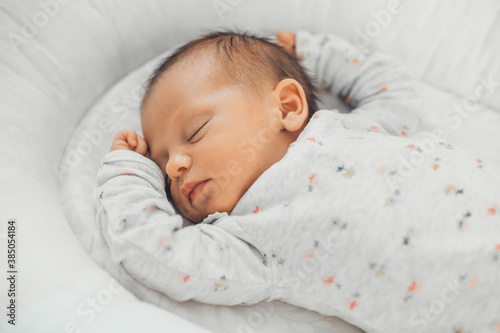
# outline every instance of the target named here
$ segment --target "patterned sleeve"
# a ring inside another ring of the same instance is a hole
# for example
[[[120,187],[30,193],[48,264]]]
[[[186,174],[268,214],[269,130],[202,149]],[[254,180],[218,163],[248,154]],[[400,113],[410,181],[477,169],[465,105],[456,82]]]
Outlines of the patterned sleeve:
[[[314,34],[304,31],[298,31],[296,35],[296,52],[303,65],[315,78],[320,86],[334,95],[339,97],[353,108],[352,114],[361,114],[379,123],[383,129],[391,134],[405,136],[417,132],[420,121],[420,109],[422,102],[419,82],[405,66],[397,59],[392,56],[377,51],[371,52],[359,50],[342,38],[329,34]]]
[[[161,170],[153,161],[132,151],[116,150],[105,155],[101,161],[101,165],[97,175],[97,183],[94,194],[98,211],[96,218],[108,245],[114,262],[121,266],[138,281],[151,288],[157,290],[178,301],[183,301],[191,299],[207,303],[228,305],[241,304],[253,304],[261,301],[269,297],[272,274],[263,263],[259,252],[249,243],[220,227],[225,223],[209,224],[199,224],[182,228],[182,217],[175,214],[174,208],[168,200],[164,189],[165,183]],[[233,220],[226,214],[219,214],[221,222]]]

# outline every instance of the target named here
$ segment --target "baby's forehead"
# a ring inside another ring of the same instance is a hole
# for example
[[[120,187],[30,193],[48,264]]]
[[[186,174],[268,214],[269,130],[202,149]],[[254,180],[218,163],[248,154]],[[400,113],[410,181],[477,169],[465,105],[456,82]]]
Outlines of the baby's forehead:
[[[223,99],[223,91],[213,89],[206,92],[196,91],[192,94],[172,98],[172,94],[159,94],[156,96],[151,96],[153,100],[142,109],[141,116],[141,121],[143,125],[143,131],[153,133],[165,131],[169,127],[169,132],[173,129],[183,129],[200,118],[206,118],[213,114]],[[218,97],[216,92],[220,92]]]
[[[160,107],[166,107],[177,108],[177,99],[181,100],[181,96],[189,96],[189,106],[196,100],[202,99],[207,91],[216,91],[227,86],[231,87],[260,100],[264,98],[264,90],[272,91],[275,83],[270,81],[268,76],[257,73],[250,64],[243,65],[236,61],[227,62],[227,57],[222,56],[213,50],[206,53],[207,49],[199,49],[184,56],[169,68],[165,70],[148,92],[146,99],[154,99],[153,103],[144,100],[141,110],[141,116],[151,113],[155,121],[169,116],[163,112],[158,113]]]

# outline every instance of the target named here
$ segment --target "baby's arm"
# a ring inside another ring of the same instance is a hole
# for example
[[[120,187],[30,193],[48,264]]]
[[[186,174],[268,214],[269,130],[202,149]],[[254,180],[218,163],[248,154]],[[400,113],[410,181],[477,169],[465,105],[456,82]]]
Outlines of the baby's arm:
[[[299,31],[296,35],[296,52],[303,65],[315,75],[320,86],[327,89],[332,94],[341,98],[349,105],[354,108],[352,114],[361,114],[376,121],[388,132],[394,135],[411,135],[417,131],[420,120],[419,110],[422,102],[419,83],[407,68],[397,59],[389,55],[376,51],[369,53],[363,53],[343,39],[334,35],[319,34],[315,35],[305,31]]]
[[[231,305],[244,303],[253,304],[261,301],[270,296],[270,286],[272,275],[269,268],[265,266],[258,251],[242,239],[225,229],[231,220],[221,213],[216,225],[204,223],[182,228],[182,217],[176,214],[165,193],[165,180],[159,167],[152,160],[126,148],[112,151],[103,157],[97,177],[97,183],[94,193],[98,210],[96,218],[108,245],[114,262],[120,265],[135,278],[145,285],[161,292],[178,301],[183,301],[191,299],[207,303]]]

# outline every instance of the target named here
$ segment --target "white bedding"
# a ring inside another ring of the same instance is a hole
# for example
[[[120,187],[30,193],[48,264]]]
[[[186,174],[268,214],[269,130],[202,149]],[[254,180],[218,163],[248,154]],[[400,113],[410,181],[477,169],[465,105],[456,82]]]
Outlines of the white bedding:
[[[226,11],[217,10],[212,0],[171,1],[149,0],[140,2],[117,0],[57,3],[58,7],[25,43],[13,44],[12,33],[22,36],[23,28],[45,9],[36,1],[5,0],[0,6],[0,78],[1,141],[0,180],[0,248],[4,251],[7,219],[16,218],[18,222],[18,325],[12,326],[0,321],[1,332],[64,332],[76,327],[84,332],[112,332],[158,331],[160,327],[204,331],[188,321],[218,332],[267,332],[355,332],[340,321],[279,302],[265,303],[252,307],[222,307],[190,302],[179,304],[146,289],[122,277],[122,281],[142,302],[124,289],[116,289],[108,269],[118,278],[120,274],[109,267],[108,253],[94,227],[94,214],[89,192],[94,183],[99,159],[109,147],[116,130],[127,127],[140,131],[137,88],[147,75],[146,64],[165,50],[190,39],[209,28],[234,27],[270,33],[279,29],[321,31],[335,33],[354,43],[361,30],[376,20],[371,11],[388,10],[389,1],[376,0],[336,1],[317,0],[233,1],[220,0]],[[423,80],[425,129],[441,128],[453,142],[476,152],[479,157],[500,162],[500,86],[493,86],[493,93],[482,99],[482,106],[467,118],[448,113],[455,103],[464,105],[475,96],[474,92],[484,79],[500,82],[500,3],[494,0],[484,0],[479,3],[466,0],[419,1],[401,0],[399,13],[391,16],[391,21],[369,40],[368,46],[395,54]],[[100,300],[102,309],[92,311],[88,297]],[[344,108],[334,99],[325,99],[325,106]],[[6,291],[6,282],[1,278],[0,293]],[[5,261],[1,260],[0,269],[6,272]],[[86,130],[94,130],[88,137],[84,135]]]

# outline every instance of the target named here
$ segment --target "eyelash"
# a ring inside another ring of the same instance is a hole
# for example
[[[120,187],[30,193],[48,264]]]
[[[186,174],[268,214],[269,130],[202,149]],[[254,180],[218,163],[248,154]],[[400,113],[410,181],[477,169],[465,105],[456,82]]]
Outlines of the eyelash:
[[[186,141],[190,142],[194,137],[208,122],[209,121],[205,122],[191,137]],[[167,186],[168,184],[168,180],[170,179],[170,183],[172,181],[169,176],[167,174],[166,178]]]
[[[208,121],[206,122],[192,135],[187,141],[190,142],[199,131],[208,123]]]

